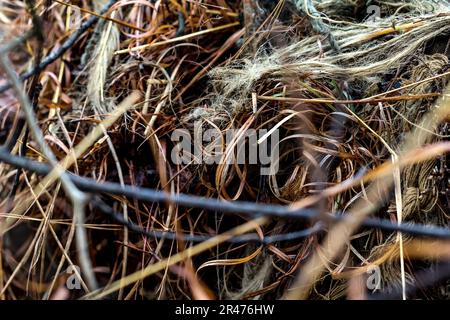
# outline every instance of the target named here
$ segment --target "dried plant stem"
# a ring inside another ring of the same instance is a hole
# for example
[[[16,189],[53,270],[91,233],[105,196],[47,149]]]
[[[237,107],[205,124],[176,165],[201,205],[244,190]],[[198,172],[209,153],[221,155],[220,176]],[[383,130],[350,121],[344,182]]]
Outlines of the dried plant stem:
[[[180,194],[175,195],[155,190],[107,182],[99,183],[92,179],[71,175],[70,177],[79,188],[90,192],[124,196],[143,201],[170,202],[181,206],[202,208],[208,210],[218,211],[226,213],[234,213],[239,212],[249,217],[254,217],[260,215],[294,219],[312,219],[315,215],[315,210],[305,209],[321,199],[333,196],[360,184],[372,180],[376,177],[389,177],[395,169],[395,164],[388,162],[365,175],[324,190],[317,196],[311,196],[291,206],[252,203],[241,201],[223,201],[196,196]],[[450,239],[450,231],[444,228],[418,225],[392,223],[388,220],[366,218],[361,226],[372,228],[379,228],[386,231],[401,232],[417,236],[431,237],[443,239]],[[397,165],[402,168],[409,164],[423,162],[450,151],[450,143],[442,143],[424,148],[414,150],[403,158],[399,158]],[[0,160],[15,166],[41,174],[49,174],[50,170],[47,166],[12,155],[0,147]],[[163,233],[159,233],[155,231],[149,232],[138,228],[133,224],[124,220],[119,214],[113,218],[122,224],[126,224],[130,229],[148,236],[160,238],[164,237]],[[108,215],[112,214],[111,208],[106,207],[97,201],[94,201],[95,206]],[[331,221],[355,220],[351,217],[338,215],[328,216]],[[284,239],[281,235],[268,238],[264,243],[270,243],[274,241],[280,241]],[[204,241],[206,238],[189,237],[181,237],[188,241]],[[23,217],[20,215],[13,215],[15,220]],[[170,239],[182,239],[176,236],[170,236]],[[254,239],[247,239],[248,242]],[[165,235],[168,239],[170,235]],[[294,232],[293,239],[296,236]]]
[[[20,80],[26,80],[41,71],[46,67],[58,59],[68,50],[72,47],[75,43],[84,33],[87,30],[98,21],[99,17],[93,16],[85,22],[72,34],[67,39],[63,44],[49,54],[43,59],[39,65],[28,71],[20,75]],[[107,5],[103,8],[100,14],[106,13],[110,8],[117,0],[110,0]],[[6,84],[0,87],[0,94],[11,88],[11,84]]]
[[[103,136],[103,130],[110,127],[121,115],[133,106],[135,102],[139,99],[140,95],[138,92],[133,92],[129,97],[125,98],[122,102],[112,114],[104,120],[91,131],[78,145],[71,149],[69,154],[59,163],[62,168],[66,169],[70,168],[83,153],[87,151],[90,146]],[[59,178],[61,173],[57,168],[53,168],[47,176],[43,178],[35,188],[34,192],[39,198],[45,191],[45,190]],[[23,214],[33,204],[33,200],[25,200],[20,203],[13,209],[12,214]],[[0,229],[3,231],[7,229],[9,224],[7,222]]]
[[[132,284],[168,267],[169,266],[181,262],[190,257],[194,256],[212,248],[232,237],[245,233],[268,222],[268,218],[262,217],[250,221],[227,232],[210,239],[195,246],[189,248],[166,259],[160,261],[130,275],[113,283],[109,286],[100,291],[92,292],[84,297],[86,299],[101,299],[119,290],[122,286],[126,286]]]
[[[324,261],[333,261],[342,251],[349,238],[361,224],[363,220],[381,206],[380,194],[386,193],[393,181],[392,176],[378,176],[367,193],[367,199],[360,199],[347,214],[354,218],[337,225],[330,230],[324,241],[321,249],[322,253],[315,252],[302,270],[295,282],[286,295],[286,299],[306,299],[308,296],[312,287],[315,283],[322,273],[325,267]],[[435,130],[439,124],[449,116],[450,112],[450,86],[447,88],[443,98],[438,101],[437,107],[424,116],[420,126],[429,129],[431,132]],[[424,144],[430,134],[429,132],[420,132],[417,128],[408,135],[399,154],[402,156],[410,152],[414,149]],[[403,288],[403,296],[405,296],[404,286]],[[395,166],[399,166],[398,161]]]
[[[81,11],[81,12],[88,13],[88,14],[107,21],[113,22],[116,24],[132,29],[143,32],[146,32],[146,30],[133,25],[128,23],[127,22],[116,19],[113,17],[109,17],[103,14],[100,14],[80,7],[72,4],[57,0],[53,0],[53,1],[70,8],[75,8]]]
[[[92,268],[92,264],[89,256],[87,244],[88,242],[86,231],[84,227],[85,213],[84,211],[87,199],[84,193],[79,190],[68,177],[63,168],[58,163],[56,158],[46,143],[43,135],[38,125],[38,121],[34,113],[33,108],[27,97],[24,93],[21,83],[14,70],[12,69],[10,61],[6,55],[1,55],[0,62],[13,87],[16,92],[19,101],[25,114],[25,116],[30,132],[44,154],[60,177],[62,183],[66,193],[72,202],[74,213],[77,223],[77,244],[79,252],[79,256],[80,264],[86,277],[90,288],[94,291],[98,286]]]
[[[240,25],[240,22],[235,22],[224,25],[216,27],[209,29],[203,30],[190,34],[163,41],[154,43],[137,46],[132,48],[128,49],[119,50],[115,52],[116,55],[128,53],[156,47],[178,42],[206,34],[211,33],[222,30],[235,27]]]

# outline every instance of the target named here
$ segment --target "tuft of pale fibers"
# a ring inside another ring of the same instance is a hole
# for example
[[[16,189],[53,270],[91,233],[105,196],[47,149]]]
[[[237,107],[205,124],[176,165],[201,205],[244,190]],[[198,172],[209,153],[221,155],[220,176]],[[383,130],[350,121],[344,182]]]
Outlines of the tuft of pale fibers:
[[[89,74],[88,79],[87,93],[92,106],[96,113],[101,114],[106,114],[112,111],[105,101],[104,87],[106,81],[108,68],[112,60],[115,51],[119,48],[120,40],[120,33],[118,28],[115,23],[109,21],[107,22],[102,22],[99,41],[95,47],[91,58],[88,73]],[[96,10],[103,7],[107,1],[105,0],[99,0],[94,2],[94,6]],[[114,17],[114,12],[111,16]]]

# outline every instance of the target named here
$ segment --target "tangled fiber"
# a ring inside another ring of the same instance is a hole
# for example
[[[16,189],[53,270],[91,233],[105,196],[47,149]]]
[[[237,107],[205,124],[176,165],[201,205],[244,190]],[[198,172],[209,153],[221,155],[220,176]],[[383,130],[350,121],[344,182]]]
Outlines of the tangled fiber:
[[[344,0],[238,1],[96,1],[91,8],[85,1],[39,3],[36,14],[44,20],[45,42],[26,37],[9,55],[15,70],[22,74],[40,62],[39,53],[47,55],[62,46],[72,32],[70,20],[77,7],[86,17],[103,11],[95,25],[86,29],[61,57],[23,83],[47,143],[58,160],[73,160],[67,170],[99,182],[109,181],[138,188],[150,188],[172,194],[189,194],[226,201],[242,200],[266,204],[303,205],[316,211],[325,228],[300,239],[290,239],[265,245],[230,241],[249,231],[260,238],[287,234],[312,227],[315,221],[269,217],[250,220],[247,216],[180,206],[172,202],[149,202],[106,193],[90,195],[83,226],[88,236],[87,254],[100,289],[90,288],[80,267],[79,247],[72,243],[77,223],[59,181],[50,184],[39,196],[40,175],[0,163],[0,218],[4,227],[0,227],[0,299],[68,299],[72,298],[155,299],[277,299],[285,297],[305,263],[315,253],[322,257],[326,271],[308,292],[311,299],[338,299],[348,297],[351,279],[376,266],[380,271],[380,289],[388,293],[419,285],[415,275],[419,270],[431,270],[440,259],[422,254],[421,259],[409,259],[408,252],[418,242],[414,237],[364,227],[346,241],[346,249],[328,262],[321,246],[325,233],[333,226],[326,221],[327,214],[345,216],[360,199],[370,202],[367,196],[371,178],[350,184],[363,174],[376,175],[381,164],[399,158],[408,133],[418,130],[432,137],[425,140],[428,145],[449,141],[448,123],[442,123],[437,129],[420,126],[423,117],[437,111],[436,100],[444,92],[449,80],[450,4],[446,1],[423,0],[381,1]],[[448,227],[448,158],[444,155],[405,165],[398,174],[393,192],[380,192],[376,217],[393,221]],[[24,127],[20,104],[12,89],[0,95],[0,141],[14,154],[46,163],[46,157]],[[177,128],[194,136],[210,128],[219,139],[205,141],[195,155],[206,159],[213,154],[220,160],[212,164],[195,160],[177,165],[171,158]],[[8,0],[0,10],[0,38],[10,42],[29,29],[34,16],[22,1]],[[270,141],[278,148],[277,170],[262,175],[262,164],[238,161],[236,145],[243,140],[246,147]],[[416,294],[421,298],[449,298],[443,282]],[[213,237],[230,230],[232,239],[218,238],[196,244],[169,235]],[[245,140],[245,129],[265,130],[266,136]],[[80,289],[68,290],[67,279],[79,281]],[[149,237],[151,231],[166,232],[167,236]],[[77,145],[88,146],[78,154],[71,153]],[[2,74],[0,86],[11,80]],[[131,92],[140,92],[135,101],[129,97]]]

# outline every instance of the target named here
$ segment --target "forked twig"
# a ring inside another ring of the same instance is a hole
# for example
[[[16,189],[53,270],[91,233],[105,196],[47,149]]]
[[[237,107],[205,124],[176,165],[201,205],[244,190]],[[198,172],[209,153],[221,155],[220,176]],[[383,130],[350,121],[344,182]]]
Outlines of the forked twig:
[[[13,88],[16,92],[18,101],[22,107],[30,132],[45,156],[53,167],[57,170],[66,193],[71,199],[77,224],[76,235],[76,240],[79,253],[80,264],[86,276],[90,289],[95,290],[98,286],[92,268],[92,264],[88,254],[87,235],[84,225],[85,215],[85,208],[87,201],[86,195],[77,188],[59,164],[53,153],[46,143],[42,132],[38,125],[38,121],[28,97],[24,93],[22,85],[17,75],[13,69],[7,55],[0,55],[0,63]]]

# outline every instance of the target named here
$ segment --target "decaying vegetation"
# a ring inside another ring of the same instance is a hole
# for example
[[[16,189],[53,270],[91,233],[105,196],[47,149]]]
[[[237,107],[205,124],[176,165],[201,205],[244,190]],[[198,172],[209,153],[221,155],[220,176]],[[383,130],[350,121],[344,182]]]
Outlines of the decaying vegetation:
[[[2,0],[0,4],[0,144],[0,299],[281,299],[448,298],[449,256],[449,150],[450,4],[446,1],[283,0],[279,1],[183,0],[128,1]],[[220,164],[192,163],[177,165],[169,158],[174,145],[170,135],[179,128],[194,133],[197,124],[225,135],[226,130],[236,129],[235,142],[246,128],[261,129],[280,133],[278,171],[271,175],[262,175],[258,164],[236,164],[233,143],[224,146]]]

